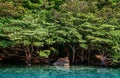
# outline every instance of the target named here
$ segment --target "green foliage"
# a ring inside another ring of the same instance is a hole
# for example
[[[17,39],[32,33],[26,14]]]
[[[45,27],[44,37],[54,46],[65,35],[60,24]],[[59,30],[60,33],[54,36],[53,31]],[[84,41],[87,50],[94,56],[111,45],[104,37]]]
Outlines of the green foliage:
[[[0,3],[0,17],[16,17],[14,18],[19,17],[25,14],[25,10],[22,6],[18,6],[16,5],[15,7],[14,3],[10,2],[3,2],[5,3],[1,2]]]
[[[39,52],[38,51],[39,56],[43,57],[48,58],[48,56],[49,56],[51,51],[49,50],[44,50]]]
[[[40,54],[38,55],[45,58],[48,58],[51,53],[53,53],[57,54],[58,52],[55,48],[51,47],[50,48],[49,50],[42,50],[36,53]]]
[[[29,0],[33,3],[42,3],[44,1],[42,0]]]
[[[49,4],[54,6],[52,7],[55,9],[59,9],[60,4],[61,5],[66,1],[64,0],[48,0]]]
[[[120,6],[120,1],[118,0],[98,0],[94,1],[90,0],[20,0],[1,0],[0,3],[0,46],[4,47],[22,44],[26,46],[32,45],[33,46],[40,47],[44,47],[45,45],[50,46],[54,46],[53,48],[48,47],[50,48],[41,49],[38,53],[41,57],[49,57],[50,53],[53,52],[57,53],[57,51],[54,47],[56,47],[56,45],[63,45],[63,47],[66,47],[65,44],[79,44],[79,47],[86,50],[95,48],[103,50],[106,54],[110,54],[113,59],[113,64],[119,63],[120,59],[119,55],[120,53],[120,9],[119,4]],[[17,19],[16,18],[16,17],[22,17]],[[10,17],[10,18],[6,18],[6,17]]]
[[[43,42],[45,38],[45,37],[47,34],[46,30],[42,28],[40,24],[37,24],[37,19],[33,20],[32,21],[33,17],[29,16],[24,16],[26,17],[22,20],[11,20],[11,23],[7,24],[4,25],[3,30],[6,35],[8,35],[8,36],[11,40],[15,41],[16,44],[20,44],[29,45],[31,44],[37,46],[41,46],[45,43]]]
[[[0,46],[4,48],[9,46],[13,45],[13,41],[1,40],[0,41]]]
[[[23,5],[25,8],[32,9],[40,9],[40,4],[38,3],[42,3],[38,0],[38,2],[34,0],[25,0],[23,1]]]
[[[5,35],[7,34],[4,34],[3,30],[2,32],[3,26],[5,23],[9,23],[10,21],[10,19],[8,18],[1,18],[0,21],[0,47],[7,47],[13,45],[13,41],[9,39],[10,38]]]

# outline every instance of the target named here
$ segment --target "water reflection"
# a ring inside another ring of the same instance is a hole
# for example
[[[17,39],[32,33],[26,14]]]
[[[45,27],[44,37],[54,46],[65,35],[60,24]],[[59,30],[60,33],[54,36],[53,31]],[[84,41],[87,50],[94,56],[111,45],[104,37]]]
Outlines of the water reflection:
[[[58,71],[69,72],[70,70],[70,68],[69,67],[59,66],[54,66],[56,71]]]
[[[30,66],[32,67],[26,66],[10,66],[8,67],[1,67],[0,70],[0,78],[120,78],[120,69],[115,69],[99,68],[92,67],[76,66],[67,67],[57,66]]]

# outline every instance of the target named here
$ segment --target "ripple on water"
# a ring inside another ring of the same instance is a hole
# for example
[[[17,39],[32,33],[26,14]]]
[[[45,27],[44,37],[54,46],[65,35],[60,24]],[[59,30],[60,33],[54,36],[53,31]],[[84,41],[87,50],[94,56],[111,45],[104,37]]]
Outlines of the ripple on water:
[[[120,78],[120,69],[114,69],[110,68],[112,69],[102,68],[91,67],[81,66],[71,66],[70,68],[55,66],[42,66],[36,65],[38,66],[30,66],[32,67],[24,66],[13,66],[1,67],[0,70],[0,78]]]

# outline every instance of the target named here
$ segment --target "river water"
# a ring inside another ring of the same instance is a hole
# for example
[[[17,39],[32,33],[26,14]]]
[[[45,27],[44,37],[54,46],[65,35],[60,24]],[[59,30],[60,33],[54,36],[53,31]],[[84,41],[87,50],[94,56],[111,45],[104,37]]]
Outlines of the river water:
[[[69,67],[62,67],[48,66],[34,65],[32,66],[0,66],[0,78],[120,78],[120,68],[112,69],[114,68],[104,68],[98,67],[82,66],[72,66],[68,68]]]

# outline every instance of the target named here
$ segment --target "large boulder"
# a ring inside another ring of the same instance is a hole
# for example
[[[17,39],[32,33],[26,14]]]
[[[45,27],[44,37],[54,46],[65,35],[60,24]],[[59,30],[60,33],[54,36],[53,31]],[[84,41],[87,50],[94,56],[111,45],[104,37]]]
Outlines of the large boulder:
[[[55,62],[52,64],[55,66],[69,66],[70,61],[69,61],[68,57],[63,57],[65,58],[60,58]]]

